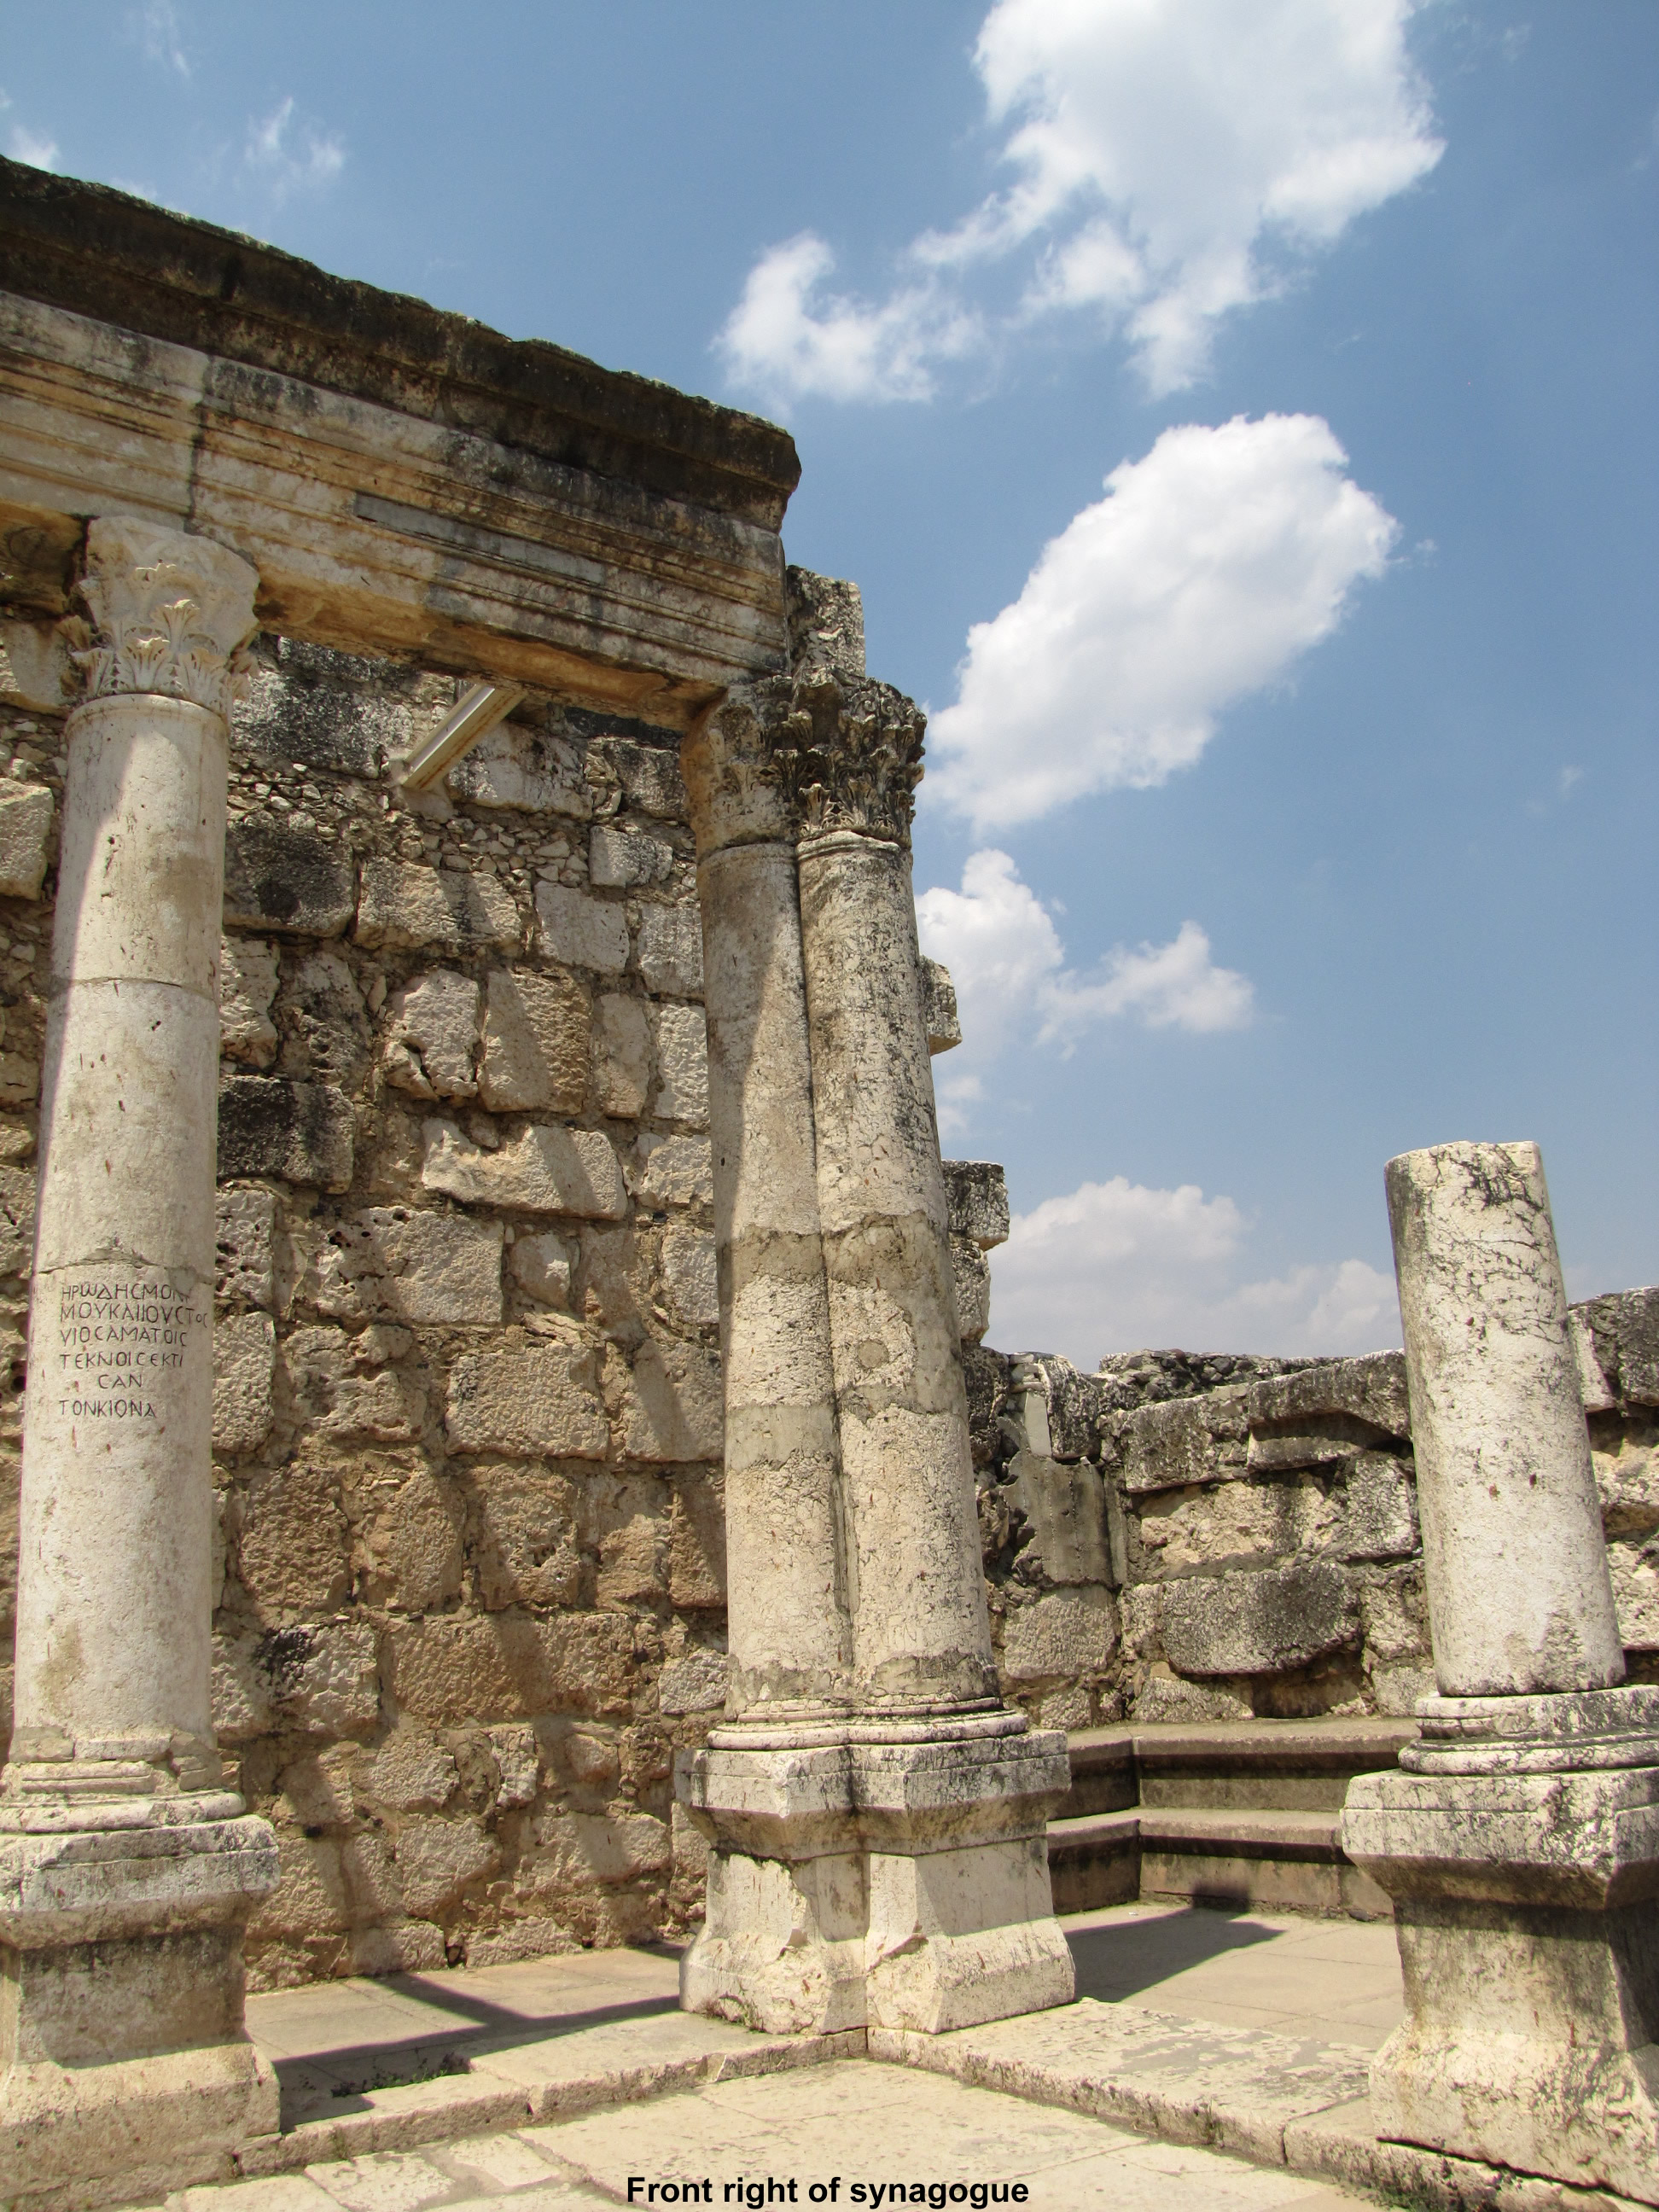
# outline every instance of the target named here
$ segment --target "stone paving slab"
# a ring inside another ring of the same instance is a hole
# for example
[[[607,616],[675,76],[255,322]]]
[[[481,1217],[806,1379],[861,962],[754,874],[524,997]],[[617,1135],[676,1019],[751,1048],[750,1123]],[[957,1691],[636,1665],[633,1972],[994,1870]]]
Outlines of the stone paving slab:
[[[785,2075],[730,2080],[629,2107],[413,2151],[370,2153],[267,2179],[179,2191],[167,2200],[169,2212],[424,2212],[488,2205],[503,2212],[590,2212],[629,2199],[629,2177],[636,2177],[635,2202],[756,2205],[770,2182],[780,2186],[771,2201],[809,2204],[809,2190],[835,2183],[837,2209],[908,2202],[917,2184],[1023,2185],[1032,2212],[1352,2212],[1362,2201],[1344,2187],[1259,2167],[1206,2148],[1158,2142],[1083,2116],[1000,2096],[933,2075],[860,2063],[832,2063]]]

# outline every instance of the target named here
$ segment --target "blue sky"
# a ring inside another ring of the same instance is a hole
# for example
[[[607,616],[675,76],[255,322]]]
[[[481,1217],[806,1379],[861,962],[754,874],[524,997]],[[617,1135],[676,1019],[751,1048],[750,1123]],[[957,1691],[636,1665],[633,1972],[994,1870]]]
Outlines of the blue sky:
[[[863,586],[872,665],[934,713],[915,856],[924,938],[957,975],[969,1043],[935,1066],[949,1151],[1005,1161],[1018,1225],[995,1263],[993,1340],[1006,1348],[1347,1350],[1397,1340],[1381,1168],[1394,1152],[1453,1137],[1536,1138],[1544,1146],[1571,1291],[1579,1297],[1659,1277],[1655,949],[1659,508],[1659,11],[1650,0],[924,0],[498,4],[461,19],[437,6],[11,3],[0,63],[5,150],[258,234],[326,266],[787,420],[806,470],[785,527],[790,557]]]

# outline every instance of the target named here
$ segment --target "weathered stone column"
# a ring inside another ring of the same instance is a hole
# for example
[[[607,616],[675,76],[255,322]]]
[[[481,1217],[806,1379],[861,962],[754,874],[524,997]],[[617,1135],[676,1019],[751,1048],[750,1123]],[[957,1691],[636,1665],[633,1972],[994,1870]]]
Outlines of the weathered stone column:
[[[762,728],[772,688],[728,699],[688,740],[682,754],[698,843],[725,1404],[730,1722],[699,1764],[692,1802],[713,1833],[704,1925],[682,1966],[683,2002],[777,2030],[851,2027],[862,2021],[863,1867],[844,1820],[826,1838],[823,1795],[845,1796],[846,1753],[833,1740],[851,1702],[851,1640],[828,1305],[819,1222],[796,865],[788,807]]]
[[[772,2029],[884,2027],[939,2031],[1066,2001],[1073,1991],[1071,1959],[1053,1916],[1046,1862],[1046,1818],[1069,1781],[1064,1740],[1001,1708],[988,1635],[908,864],[908,830],[922,723],[911,703],[863,678],[861,615],[852,587],[790,571],[794,669],[728,702],[685,750],[700,849],[726,1361],[727,1504],[733,1690],[727,1717],[688,1776],[687,1805],[712,1843],[708,1923],[683,1972],[683,2002]]]
[[[83,701],[70,715],[41,1117],[41,1164],[24,1427],[14,1740],[0,1792],[0,2163],[21,2195],[90,2188],[113,2173],[129,2188],[215,2173],[230,2145],[276,2126],[276,2086],[242,2033],[241,1922],[276,1878],[274,1837],[223,1784],[210,1714],[212,1321],[218,944],[222,884],[228,696],[234,656],[253,629],[254,571],[216,544],[125,516],[91,524],[82,596],[92,617]]]
[[[1534,1145],[1449,1145],[1395,1158],[1388,1170],[1438,1693],[1419,1703],[1423,1737],[1401,1753],[1400,1771],[1361,1777],[1350,1786],[1344,1816],[1344,1849],[1394,1897],[1408,2015],[1373,2062],[1371,2100],[1380,2135],[1659,2203],[1659,1688],[1621,1687],[1624,1664],[1542,1164]]]
[[[987,1612],[949,1240],[949,1212],[938,1138],[910,868],[909,826],[925,721],[911,701],[851,669],[815,658],[799,668],[781,738],[799,799],[801,908],[822,1221],[852,1572],[854,1675],[861,1713],[856,1782],[869,1848],[866,1989],[871,2025],[935,2032],[1066,2002],[1073,1992],[1073,1963],[1053,1913],[1046,1859],[1046,1820],[1070,1778],[1064,1736],[1035,1732],[1000,1699]]]

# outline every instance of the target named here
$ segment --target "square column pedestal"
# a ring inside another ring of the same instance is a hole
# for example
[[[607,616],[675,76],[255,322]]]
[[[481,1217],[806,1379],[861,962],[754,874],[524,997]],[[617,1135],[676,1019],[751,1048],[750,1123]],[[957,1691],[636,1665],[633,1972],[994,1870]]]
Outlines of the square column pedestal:
[[[1371,2065],[1371,2098],[1378,2135],[1659,2204],[1659,1688],[1623,1687],[1556,1696],[1423,1700],[1424,1740],[1401,1754],[1401,1771],[1359,1777],[1350,1785],[1343,1817],[1344,1850],[1394,1898],[1407,2014]]]
[[[135,1802],[136,1826],[0,1835],[0,2202],[68,2209],[122,2201],[193,2182],[229,2178],[233,2150],[278,2126],[277,2082],[246,2037],[243,2021],[242,1923],[278,1879],[274,1833],[262,1819],[235,1817],[154,1824]]]
[[[720,1730],[692,1764],[684,1802],[711,1846],[706,1923],[682,1965],[682,2004],[769,2033],[825,2033],[869,2026],[936,2033],[1069,2002],[1075,1990],[1071,1954],[1053,1912],[1046,1853],[1046,1820],[1070,1784],[1064,1735],[1013,1729],[1000,1713],[982,1733],[940,1741],[842,1740],[743,1748],[741,1727]]]

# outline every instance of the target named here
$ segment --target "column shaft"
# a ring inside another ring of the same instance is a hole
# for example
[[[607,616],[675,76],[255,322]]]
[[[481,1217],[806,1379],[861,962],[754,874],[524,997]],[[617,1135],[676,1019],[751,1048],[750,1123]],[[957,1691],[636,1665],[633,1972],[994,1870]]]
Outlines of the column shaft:
[[[897,843],[844,830],[802,842],[800,881],[821,1209],[828,1278],[836,1405],[855,1563],[854,1655],[861,1702],[872,1707],[995,1703],[997,1688],[977,1532],[965,1389],[959,1360],[945,1190],[922,1011],[909,854]]]
[[[844,1705],[848,1694],[850,1644],[824,1265],[818,1220],[806,1018],[794,854],[787,842],[732,846],[701,861],[717,1246],[721,1291],[732,1712],[757,1722],[792,1709]]]
[[[1541,1158],[1535,1145],[1462,1144],[1406,1154],[1389,1163],[1387,1182],[1402,1314],[1427,1586],[1438,1684],[1443,1695],[1468,1696],[1601,1688],[1622,1680],[1625,1667]]]

